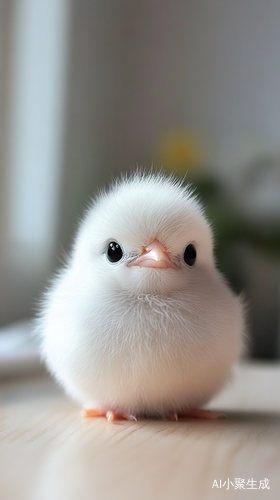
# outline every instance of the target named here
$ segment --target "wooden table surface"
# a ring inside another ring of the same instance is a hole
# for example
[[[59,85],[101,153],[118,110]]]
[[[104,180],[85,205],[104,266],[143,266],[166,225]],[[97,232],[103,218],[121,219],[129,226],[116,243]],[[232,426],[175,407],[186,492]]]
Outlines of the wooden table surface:
[[[176,422],[156,420],[124,421],[109,423],[104,419],[82,419],[77,406],[45,375],[27,379],[5,381],[0,384],[0,412],[1,434],[0,463],[0,500],[86,500],[191,499],[280,499],[280,366],[275,364],[246,364],[236,368],[234,380],[211,404],[211,408],[226,410],[228,419],[215,421],[183,420]],[[235,489],[239,481],[245,489]],[[269,488],[259,488],[260,484]]]

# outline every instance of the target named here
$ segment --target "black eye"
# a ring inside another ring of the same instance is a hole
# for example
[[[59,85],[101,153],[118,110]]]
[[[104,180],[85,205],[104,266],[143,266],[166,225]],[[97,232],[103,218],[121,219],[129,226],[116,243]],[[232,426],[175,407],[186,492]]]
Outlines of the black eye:
[[[184,252],[184,259],[185,263],[189,265],[189,266],[193,266],[195,262],[197,254],[196,250],[193,244],[189,244],[186,248]]]
[[[109,243],[107,251],[107,255],[108,259],[111,263],[115,263],[121,260],[123,253],[121,246],[117,243],[113,241]]]

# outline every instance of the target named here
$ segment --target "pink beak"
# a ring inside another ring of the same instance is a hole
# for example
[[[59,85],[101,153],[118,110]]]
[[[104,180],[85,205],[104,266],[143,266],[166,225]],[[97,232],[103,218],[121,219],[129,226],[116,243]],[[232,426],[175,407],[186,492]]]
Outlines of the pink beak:
[[[129,267],[134,266],[143,267],[158,268],[165,269],[169,268],[178,269],[178,267],[173,263],[170,260],[166,253],[166,249],[164,247],[159,241],[155,239],[155,240],[145,247],[140,257],[138,257],[128,264]]]

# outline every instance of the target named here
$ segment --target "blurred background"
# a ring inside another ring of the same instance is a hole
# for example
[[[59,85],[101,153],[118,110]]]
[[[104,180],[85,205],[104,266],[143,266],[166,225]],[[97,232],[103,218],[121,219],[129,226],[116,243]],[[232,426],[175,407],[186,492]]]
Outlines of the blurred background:
[[[0,374],[37,366],[38,357],[29,333],[37,302],[50,274],[60,265],[64,254],[68,252],[79,220],[89,199],[103,186],[108,186],[114,176],[140,165],[173,171],[195,185],[206,207],[216,235],[216,254],[220,266],[236,292],[242,292],[246,301],[249,337],[247,357],[278,360],[280,356],[280,16],[279,0],[226,0],[172,0],[97,1],[92,0],[0,0],[0,327]]]

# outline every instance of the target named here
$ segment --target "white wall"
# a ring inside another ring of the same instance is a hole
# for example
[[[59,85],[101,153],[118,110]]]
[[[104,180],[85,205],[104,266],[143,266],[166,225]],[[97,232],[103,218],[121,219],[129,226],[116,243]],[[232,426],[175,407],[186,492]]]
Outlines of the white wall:
[[[174,127],[195,127],[213,138],[213,160],[224,170],[231,172],[232,167],[263,149],[279,148],[280,122],[280,2],[276,0],[191,0],[151,0],[89,2],[82,0],[74,2],[72,49],[71,118],[77,119],[75,125],[69,124],[71,138],[76,140],[74,145],[68,144],[73,156],[82,143],[81,157],[92,155],[92,143],[87,146],[81,132],[92,135],[100,164],[105,168],[118,169],[141,163],[149,164],[152,160],[151,142],[160,131]]]

